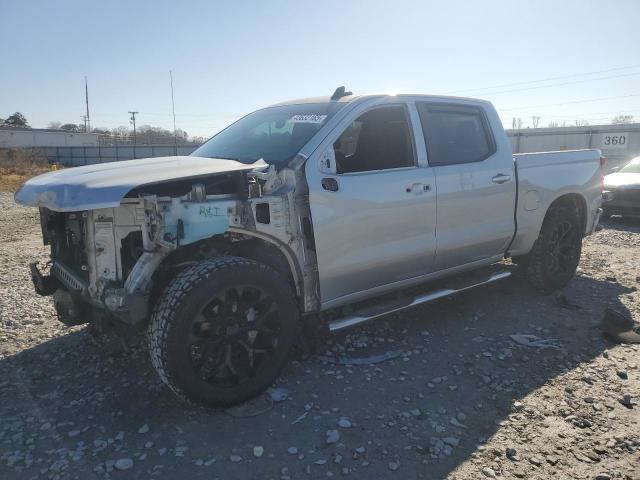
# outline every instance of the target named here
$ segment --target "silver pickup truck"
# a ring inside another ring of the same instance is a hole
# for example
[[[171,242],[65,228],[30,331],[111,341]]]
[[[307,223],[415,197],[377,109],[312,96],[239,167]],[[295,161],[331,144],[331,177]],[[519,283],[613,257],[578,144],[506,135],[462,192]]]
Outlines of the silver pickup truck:
[[[509,257],[539,290],[552,291],[569,283],[579,262],[582,238],[596,228],[601,209],[604,160],[597,149],[515,155],[492,104],[482,100],[422,95],[352,95],[341,87],[330,97],[290,101],[250,113],[211,138],[190,156],[142,159],[66,169],[41,175],[26,182],[14,196],[18,203],[39,207],[44,241],[51,249],[51,262],[42,270],[35,263],[30,267],[37,293],[53,296],[60,321],[69,325],[88,323],[99,332],[110,328],[122,335],[146,329],[152,362],[163,382],[182,398],[206,405],[225,406],[246,400],[266,389],[277,376],[293,344],[316,325],[334,331],[509,276],[512,269],[493,265]]]

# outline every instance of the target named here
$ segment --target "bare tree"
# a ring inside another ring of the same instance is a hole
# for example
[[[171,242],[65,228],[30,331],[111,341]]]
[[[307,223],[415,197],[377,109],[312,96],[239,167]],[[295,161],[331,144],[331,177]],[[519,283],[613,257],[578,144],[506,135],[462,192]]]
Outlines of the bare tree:
[[[112,129],[112,134],[121,137],[128,137],[130,133],[130,131],[128,127],[124,126],[120,126]]]
[[[533,128],[538,128],[541,118],[542,117],[538,116],[535,115],[531,117],[532,121]]]
[[[611,121],[612,124],[628,124],[633,123],[633,115],[627,115],[622,114],[615,116]]]
[[[209,137],[199,136],[192,136],[190,139],[192,143],[197,144],[203,144],[208,138]]]
[[[549,122],[548,127],[549,128],[556,128],[560,126],[560,124],[556,121],[551,121],[553,122]]]

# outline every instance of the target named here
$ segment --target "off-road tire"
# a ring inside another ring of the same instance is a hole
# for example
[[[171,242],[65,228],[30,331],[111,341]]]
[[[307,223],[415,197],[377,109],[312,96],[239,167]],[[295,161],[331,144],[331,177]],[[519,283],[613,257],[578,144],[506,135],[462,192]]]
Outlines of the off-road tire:
[[[219,257],[204,261],[181,272],[166,288],[152,314],[148,329],[148,339],[151,362],[162,381],[183,400],[210,407],[226,407],[245,401],[258,395],[271,385],[286,362],[290,349],[299,334],[300,327],[298,306],[287,280],[271,267],[240,257]],[[217,294],[233,285],[248,283],[268,291],[277,306],[280,329],[276,348],[271,359],[249,382],[232,387],[222,387],[209,384],[190,369],[188,337],[194,315],[198,314]]]
[[[523,269],[529,282],[540,291],[547,293],[560,289],[567,285],[574,275],[580,259],[582,245],[583,229],[582,223],[573,209],[565,207],[552,207],[545,217],[539,236],[530,253],[519,262],[519,266]],[[554,262],[552,258],[552,245],[554,234],[562,224],[571,226],[573,234],[570,242],[571,252],[563,256],[563,268],[554,268]]]

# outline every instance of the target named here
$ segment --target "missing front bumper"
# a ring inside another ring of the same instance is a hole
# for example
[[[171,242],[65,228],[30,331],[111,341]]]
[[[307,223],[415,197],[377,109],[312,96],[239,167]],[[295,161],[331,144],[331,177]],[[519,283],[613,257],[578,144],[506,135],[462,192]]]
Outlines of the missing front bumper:
[[[129,293],[122,289],[110,289],[105,291],[104,300],[104,305],[111,314],[121,321],[128,325],[134,326],[144,320],[148,317],[148,308],[149,296],[138,292],[134,293]]]

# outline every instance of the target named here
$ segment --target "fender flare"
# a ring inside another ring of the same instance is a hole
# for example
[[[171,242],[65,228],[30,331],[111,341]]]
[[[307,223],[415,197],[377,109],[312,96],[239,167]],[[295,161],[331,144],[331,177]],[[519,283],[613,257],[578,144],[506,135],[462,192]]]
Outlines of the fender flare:
[[[304,289],[303,274],[294,252],[285,244],[276,238],[264,233],[234,227],[230,227],[227,232],[236,233],[257,238],[273,245],[283,254],[286,259],[293,277],[296,290],[296,293],[302,297],[304,294]]]

